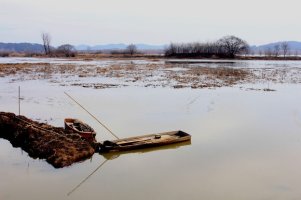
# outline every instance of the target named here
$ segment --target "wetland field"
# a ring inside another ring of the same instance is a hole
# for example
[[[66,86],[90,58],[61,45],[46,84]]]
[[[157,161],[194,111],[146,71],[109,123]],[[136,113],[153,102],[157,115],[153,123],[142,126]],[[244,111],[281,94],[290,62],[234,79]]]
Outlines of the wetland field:
[[[96,130],[98,141],[115,139],[83,110],[69,99],[63,92],[70,94],[121,138],[175,130],[182,130],[192,135],[192,142],[160,148],[149,149],[121,154],[95,154],[91,159],[57,170],[44,160],[33,159],[19,148],[15,148],[6,140],[0,138],[0,199],[7,200],[29,199],[34,200],[70,199],[74,200],[111,199],[125,199],[134,200],[147,199],[170,200],[183,199],[196,200],[203,199],[226,200],[265,200],[299,199],[301,179],[301,61],[207,60],[125,59],[106,59],[94,60],[42,58],[0,58],[0,111],[18,113],[18,87],[21,87],[21,114],[37,121],[63,127],[63,119],[69,117],[82,119]]]

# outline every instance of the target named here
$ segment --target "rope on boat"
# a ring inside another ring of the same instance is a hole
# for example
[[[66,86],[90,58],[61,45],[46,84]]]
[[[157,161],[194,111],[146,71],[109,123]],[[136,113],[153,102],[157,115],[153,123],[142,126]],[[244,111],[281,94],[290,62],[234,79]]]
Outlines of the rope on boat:
[[[67,93],[65,91],[64,93],[72,100],[84,110],[91,116],[102,126],[117,139],[118,139],[120,138],[116,136],[106,125],[101,122],[92,114],[79,103]]]

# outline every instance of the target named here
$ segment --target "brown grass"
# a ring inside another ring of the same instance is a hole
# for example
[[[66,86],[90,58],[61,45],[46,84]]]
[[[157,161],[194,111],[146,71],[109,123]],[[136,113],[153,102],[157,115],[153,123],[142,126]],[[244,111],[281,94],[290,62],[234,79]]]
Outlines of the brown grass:
[[[128,64],[112,64],[105,67],[101,67],[89,64],[85,65],[67,64],[60,64],[38,63],[32,64],[28,63],[20,64],[0,64],[0,77],[15,75],[12,81],[25,80],[48,79],[54,83],[58,83],[63,86],[69,85],[63,80],[74,75],[79,78],[74,82],[68,82],[72,86],[92,87],[96,89],[115,87],[109,84],[95,83],[92,85],[87,85],[79,80],[86,77],[105,77],[119,79],[123,83],[117,83],[118,87],[127,85],[130,83],[141,83],[146,87],[166,87],[181,88],[186,87],[195,88],[214,87],[231,86],[242,83],[270,82],[281,83],[301,83],[301,68],[265,68],[259,69],[243,68],[232,68],[220,67],[214,68],[210,67],[178,64],[167,64],[160,62],[155,63],[137,64],[130,63]],[[60,75],[61,79],[51,80],[52,75]]]
[[[31,157],[36,158],[45,159],[52,165],[57,168],[68,166],[75,162],[78,162],[86,159],[92,156],[95,151],[91,144],[84,140],[77,134],[73,132],[60,128],[54,127],[49,125],[36,122],[29,119],[23,116],[17,116],[12,113],[8,113],[0,112],[0,137],[8,140],[16,147],[20,147],[27,152]]]

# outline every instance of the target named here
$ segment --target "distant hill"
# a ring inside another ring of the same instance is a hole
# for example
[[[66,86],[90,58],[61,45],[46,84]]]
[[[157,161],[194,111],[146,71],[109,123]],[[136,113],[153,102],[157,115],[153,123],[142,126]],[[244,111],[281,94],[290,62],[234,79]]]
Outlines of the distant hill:
[[[128,46],[125,44],[122,43],[118,44],[108,44],[91,46],[87,45],[79,45],[74,47],[78,50],[84,51],[87,50],[97,51],[98,50],[121,50],[126,48]],[[272,43],[256,46],[251,46],[251,50],[256,52],[261,51],[263,51],[269,49],[273,49],[275,45],[282,45],[280,44],[284,42],[274,42],[276,43]],[[139,50],[162,50],[164,49],[166,45],[158,45],[140,44],[135,44]],[[296,50],[301,52],[301,42],[295,41],[288,41],[288,43],[290,51],[296,51]]]
[[[267,49],[273,50],[276,45],[282,46],[280,45],[284,42],[274,42],[276,43],[271,43],[263,45],[255,46],[251,46],[251,50],[254,51],[259,52],[257,51],[262,51],[269,50]],[[301,42],[295,41],[287,41],[289,48],[291,52],[296,51],[301,51]]]
[[[39,44],[31,43],[0,43],[0,51],[18,52],[29,52],[38,53],[43,52],[43,45]]]
[[[44,51],[43,49],[43,45],[34,43],[25,43],[27,42],[21,43],[1,43],[0,41],[0,52],[6,51],[11,52],[23,52],[40,53]],[[90,50],[94,51],[101,50],[120,50],[125,49],[129,45],[121,43],[119,44],[112,44],[96,45],[92,46],[86,45],[81,45],[75,46],[76,49],[81,51]],[[165,46],[163,45],[159,45],[139,44],[134,44],[137,46],[138,50],[163,50]]]
[[[78,50],[94,50],[92,51],[101,50],[118,50],[125,49],[128,45],[121,43],[119,44],[111,44],[97,45],[93,46],[85,45],[80,45],[74,47]],[[166,45],[158,45],[140,44],[135,44],[139,50],[163,50],[165,46]]]
[[[32,43],[1,43],[0,41],[0,52],[2,51],[17,52],[28,52],[39,53],[43,52],[43,46],[42,44]],[[81,45],[75,46],[76,49],[81,51],[90,50],[94,51],[101,50],[108,50],[106,51],[113,50],[121,50],[126,48],[127,44],[120,43],[118,44],[112,44],[96,45],[90,46],[85,44]],[[162,52],[166,45],[161,45],[139,44],[134,44],[137,46],[138,50],[144,50],[147,52],[157,51]],[[254,52],[264,51],[270,49],[272,51],[276,44],[277,45],[281,45],[282,42],[274,42],[276,43],[272,43],[261,45],[255,46],[251,46],[251,50]],[[288,41],[289,48],[292,53],[296,52],[297,50],[300,54],[301,52],[301,42],[295,41]]]

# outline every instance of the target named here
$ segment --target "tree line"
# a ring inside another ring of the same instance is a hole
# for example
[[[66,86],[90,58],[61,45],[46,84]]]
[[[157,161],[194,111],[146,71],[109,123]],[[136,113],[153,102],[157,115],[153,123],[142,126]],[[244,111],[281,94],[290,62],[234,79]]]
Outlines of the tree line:
[[[237,56],[245,55],[246,56],[254,56],[254,53],[259,56],[272,57],[278,57],[282,54],[284,58],[290,54],[290,48],[288,42],[283,42],[275,45],[271,49],[271,47],[264,50],[260,50],[255,53],[250,47],[248,43],[244,40],[235,36],[231,35],[229,36],[225,36],[215,41],[211,42],[204,42],[182,43],[172,43],[164,49],[164,55],[167,57],[175,57],[179,58],[192,57],[217,58],[234,58]],[[77,52],[74,46],[68,44],[64,44],[56,48],[51,46],[51,36],[47,33],[42,33],[41,37],[43,41],[44,53],[49,56],[59,56],[72,57],[76,56]],[[130,44],[123,50],[113,50],[109,53],[114,54],[134,55],[140,53],[137,48],[135,44]],[[98,51],[98,53],[102,53],[102,51]],[[298,52],[295,54],[298,55]]]
[[[289,46],[288,42],[284,42],[276,44],[274,46],[266,48],[267,49],[262,50],[258,50],[257,53],[259,56],[272,57],[276,57],[276,58],[282,55],[285,58],[291,54],[290,46]],[[298,52],[296,49],[295,54],[295,56],[298,56]]]
[[[136,54],[140,54],[142,52],[139,52],[137,46],[133,44],[129,44],[126,48],[122,50],[123,49],[119,50],[111,50],[110,53],[114,55],[115,54],[131,55],[132,56]]]
[[[75,57],[77,53],[77,52],[74,46],[69,44],[65,44],[58,46],[60,47],[55,48],[51,46],[51,37],[49,33],[42,33],[41,36],[43,44],[44,52],[47,56],[56,56]],[[114,50],[110,53],[113,54],[125,54],[133,56],[134,54],[138,54],[139,53],[137,48],[136,45],[132,44],[129,44],[126,48],[125,50]]]
[[[245,53],[246,55],[249,51],[249,46],[247,42],[242,39],[235,36],[226,36],[214,42],[199,43],[201,42],[187,43],[172,43],[165,49],[164,53],[166,57],[201,57],[210,58],[214,57],[223,58],[233,58],[239,54]]]
[[[65,44],[58,46],[60,47],[55,48],[51,46],[51,37],[49,33],[42,33],[41,36],[43,44],[44,52],[47,56],[60,56],[71,57],[75,57],[77,53],[77,52],[74,46],[69,44]]]

